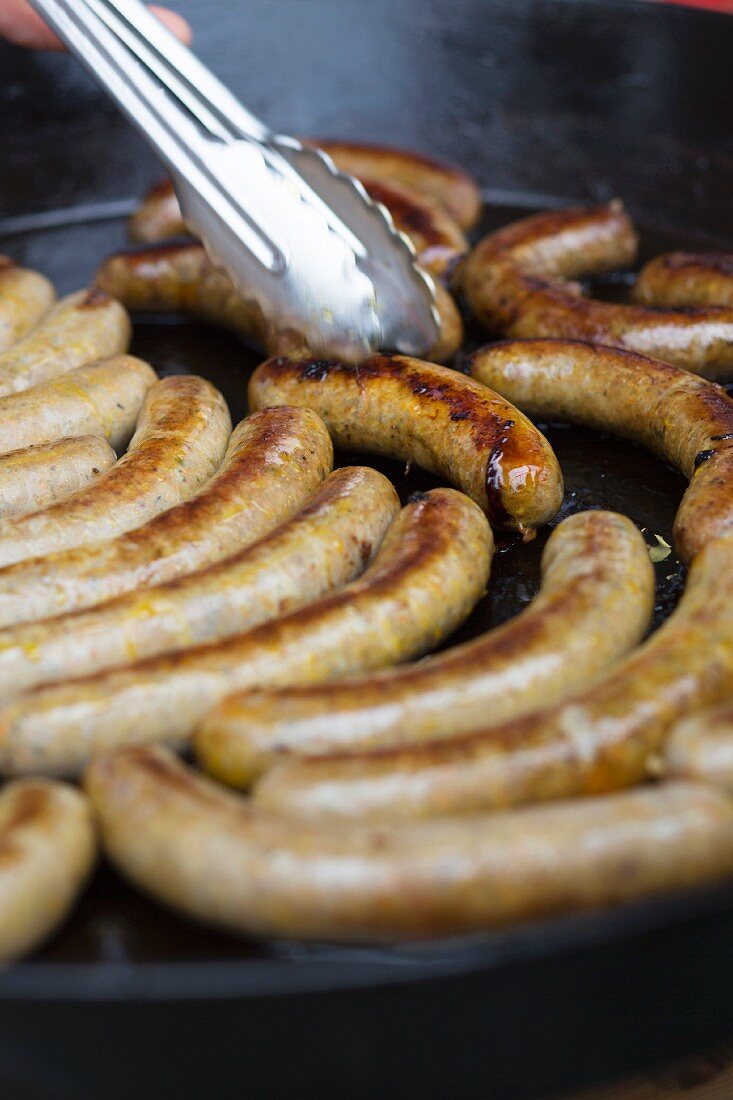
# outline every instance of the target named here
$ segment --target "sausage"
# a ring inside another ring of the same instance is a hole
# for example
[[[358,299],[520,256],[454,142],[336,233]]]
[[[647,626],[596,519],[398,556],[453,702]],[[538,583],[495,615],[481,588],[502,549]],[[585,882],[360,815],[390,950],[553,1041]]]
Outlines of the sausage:
[[[328,827],[259,811],[248,801],[213,784],[163,749],[135,745],[94,760],[84,782],[99,818],[104,849],[115,866],[145,893],[196,920],[245,935],[332,940],[381,940],[435,936],[490,928],[577,910],[607,906],[724,879],[733,871],[733,805],[722,793],[694,783],[677,783],[553,805],[426,822]]]
[[[564,281],[585,274],[601,272],[630,264],[636,256],[637,238],[620,202],[605,206],[574,209],[529,217],[484,238],[461,264],[455,280],[475,315],[493,334],[517,337],[555,337],[580,339],[634,351],[667,361],[707,377],[725,377],[733,367],[733,310],[713,307],[674,312],[641,306],[591,301],[581,295],[578,285]]]
[[[255,801],[263,807],[301,814],[423,816],[450,812],[468,813],[481,809],[602,792],[637,783],[660,771],[666,738],[675,721],[704,707],[725,700],[733,690],[733,534],[711,541],[692,562],[685,591],[676,610],[652,637],[569,701],[450,740],[380,752],[293,760],[269,771],[255,789]]]
[[[671,776],[695,779],[720,787],[733,795],[733,707],[729,700],[720,705],[694,713],[674,726],[668,740],[665,757],[665,773]]]
[[[0,352],[4,351],[26,335],[40,320],[54,302],[55,294],[52,284],[40,273],[17,266],[9,257],[0,254]]]
[[[238,293],[225,273],[213,266],[201,244],[194,242],[181,242],[140,250],[126,250],[109,256],[99,268],[96,277],[98,285],[134,311],[182,311],[198,316],[207,321],[240,333],[271,353],[297,350],[303,345],[300,335],[269,329],[258,306]],[[436,283],[436,307],[440,318],[438,342],[430,352],[432,358],[444,360],[455,355],[463,339],[463,323],[454,300],[442,284]]]
[[[149,365],[138,359],[124,355],[94,363],[20,393],[0,399],[0,454],[75,436],[92,435],[106,439],[115,450],[120,451],[131,438],[147,393],[157,378]]]
[[[409,503],[392,525],[372,565],[359,580],[275,621],[233,638],[62,685],[41,688],[0,710],[0,771],[6,774],[35,773],[69,774],[81,770],[91,753],[127,742],[161,740],[183,745],[207,710],[227,694],[256,684],[315,683],[361,669],[390,665],[433,647],[465,618],[485,587],[492,548],[491,533],[483,513],[467,497],[450,489],[436,489]]]
[[[546,439],[514,406],[454,371],[403,356],[374,356],[355,366],[332,360],[274,358],[262,364],[252,375],[248,389],[250,408],[283,403],[308,406],[318,412],[329,427],[335,446],[385,455],[417,464],[457,485],[485,510],[492,524],[513,528],[530,538],[535,528],[553,518],[562,501],[563,485],[560,467]]]
[[[154,383],[146,397],[137,428],[126,454],[110,470],[68,498],[26,516],[0,521],[0,566],[96,542],[141,526],[154,516],[190,497],[212,474],[223,458],[231,428],[228,408],[221,394],[209,382],[195,376],[172,376]]]
[[[95,863],[97,844],[90,803],[83,794],[69,785],[37,778],[8,783],[0,792],[0,960],[7,962],[21,958],[45,941],[65,919],[83,889]]]
[[[116,454],[105,440],[91,436],[64,439],[0,455],[0,519],[29,513],[70,495],[110,468],[116,461]]]
[[[131,335],[130,320],[122,304],[95,288],[77,292],[60,301],[51,308],[32,332],[0,356],[0,397],[27,389],[78,368],[89,362],[123,353],[128,349]]]
[[[22,562],[0,570],[0,627],[12,626],[91,607],[130,591],[163,583],[205,567],[242,550],[293,514],[322,481],[332,467],[333,449],[327,431],[317,415],[309,410],[284,407],[264,410],[246,419],[234,430],[222,466],[195,495],[116,538]]]
[[[604,666],[639,642],[650,622],[654,595],[654,576],[645,541],[630,520],[610,512],[589,511],[569,517],[553,532],[542,556],[543,588],[530,607],[510,622],[473,641],[411,665],[320,686],[263,689],[228,697],[207,716],[193,740],[198,760],[209,773],[233,785],[246,787],[286,752],[319,756],[335,751],[363,751],[388,746],[412,744],[454,736],[484,725],[487,713],[497,722],[560,700],[576,691]]]
[[[361,468],[340,469],[295,517],[256,544],[216,566],[167,584],[133,593],[88,611],[0,632],[0,700],[3,705],[31,687],[76,677],[239,634],[317,598],[333,588],[349,582],[365,568],[400,506],[392,485],[378,472]]]
[[[687,563],[712,539],[733,527],[733,403],[721,387],[670,365],[631,353],[580,342],[553,340],[510,341],[479,350],[464,365],[468,373],[514,403],[535,420],[561,419],[604,431],[612,431],[646,447],[677,468],[691,481],[674,520],[674,543],[681,558]]]
[[[685,308],[713,306],[733,308],[733,255],[721,253],[696,253],[674,252],[659,256],[644,266],[638,276],[632,292],[634,298],[637,302],[658,307]]]
[[[183,220],[180,205],[171,180],[163,179],[155,183],[146,193],[137,208],[127,220],[127,235],[130,240],[137,243],[154,243],[162,240],[187,234],[188,230]]]

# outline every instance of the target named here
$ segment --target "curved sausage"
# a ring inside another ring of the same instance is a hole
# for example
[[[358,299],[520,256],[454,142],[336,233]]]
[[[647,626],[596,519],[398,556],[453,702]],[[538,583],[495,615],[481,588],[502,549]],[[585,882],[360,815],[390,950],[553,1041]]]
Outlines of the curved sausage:
[[[54,289],[50,281],[38,272],[17,266],[9,257],[0,254],[0,352],[4,351],[26,335],[40,320],[56,299]]]
[[[482,594],[489,570],[492,536],[482,512],[466,496],[449,489],[436,489],[409,503],[392,525],[373,564],[359,580],[275,621],[215,645],[203,646],[67,684],[39,689],[0,711],[0,770],[6,774],[33,773],[69,774],[82,768],[92,752],[139,740],[184,743],[208,709],[227,694],[256,684],[315,683],[361,669],[390,665],[433,647],[462,621]]]
[[[287,403],[314,408],[327,423],[336,447],[366,451],[413,462],[455,484],[486,511],[492,524],[514,528],[530,538],[535,528],[553,518],[562,501],[563,485],[560,467],[545,437],[512,405],[456,372],[404,356],[377,356],[353,366],[327,359],[277,358],[266,361],[252,375],[248,391],[250,407]]]
[[[639,303],[660,307],[682,308],[716,306],[723,306],[733,310],[733,254],[715,253],[695,253],[675,252],[662,255],[647,263],[641,270],[632,291],[634,299]]]
[[[155,383],[146,396],[137,428],[126,453],[110,470],[68,498],[29,515],[0,521],[0,566],[96,542],[140,526],[159,513],[189,498],[213,473],[223,458],[231,428],[228,408],[221,394],[209,382],[195,376],[172,376]]]
[[[65,919],[83,889],[95,863],[97,843],[91,808],[87,798],[72,786],[48,780],[33,778],[8,784],[0,792],[0,960],[7,962],[25,956],[49,937]]]
[[[362,468],[348,468],[337,471],[296,516],[257,543],[216,566],[167,584],[132,593],[90,611],[0,632],[0,701],[3,705],[34,686],[73,678],[236,635],[301,606],[350,581],[365,568],[400,506],[392,485],[378,472]]]
[[[604,431],[614,432],[642,445],[678,468],[691,481],[675,517],[674,542],[682,560],[689,563],[705,544],[733,527],[733,402],[721,387],[667,364],[626,352],[570,340],[507,341],[478,351],[465,364],[470,375],[506,397],[534,419],[561,419]]]
[[[702,710],[681,721],[673,727],[667,743],[665,759],[665,773],[669,775],[695,779],[720,787],[733,795],[733,706],[729,700],[721,705]]]
[[[660,770],[667,734],[678,719],[728,697],[733,688],[733,534],[711,541],[692,562],[684,595],[675,611],[652,637],[570,701],[448,741],[376,753],[301,759],[270,770],[255,789],[255,799],[260,805],[299,813],[353,816],[367,813],[420,816],[451,812],[466,813],[485,808],[601,792],[637,783]]]
[[[516,337],[555,337],[580,339],[622,348],[658,358],[711,378],[725,375],[733,369],[733,310],[712,307],[676,312],[639,306],[592,301],[582,296],[579,287],[563,280],[629,265],[634,260],[638,240],[620,202],[606,206],[575,209],[533,216],[490,235],[477,245],[460,267],[456,279],[474,313],[494,334]]]
[[[265,410],[246,419],[234,430],[222,465],[195,495],[116,538],[28,560],[0,570],[0,627],[14,626],[87,608],[134,590],[162,583],[206,567],[244,549],[294,513],[318,487],[332,467],[333,449],[327,430],[316,414],[306,410],[283,407]]]
[[[542,560],[543,586],[532,604],[515,619],[477,639],[411,665],[320,686],[263,689],[228,697],[208,715],[193,740],[197,757],[207,772],[232,785],[246,787],[286,752],[318,756],[337,751],[361,751],[437,740],[482,727],[489,713],[498,722],[566,698],[617,657],[639,642],[649,625],[653,608],[654,575],[645,541],[631,521],[612,512],[589,511],[566,518],[549,538]]]
[[[31,333],[0,355],[0,397],[21,391],[67,373],[92,361],[124,353],[129,346],[131,331],[129,317],[121,304],[100,290],[95,288],[78,292],[63,299],[50,309]]]
[[[142,244],[153,243],[187,234],[188,230],[183,220],[180,205],[171,180],[165,178],[158,181],[149,188],[127,222],[127,236],[131,241]]]
[[[105,851],[117,868],[144,892],[192,918],[242,934],[328,940],[378,940],[435,936],[505,926],[514,922],[619,903],[722,879],[733,871],[733,804],[721,793],[693,783],[677,783],[595,798],[483,815],[415,823],[339,826],[338,830],[255,810],[247,800],[221,789],[160,748],[132,747],[96,759],[87,772],[86,788],[99,817]]]
[[[79,490],[111,467],[116,461],[115,452],[105,440],[91,436],[60,439],[60,440],[0,455],[0,519],[26,514],[44,507]]]
[[[127,445],[135,429],[146,395],[156,380],[156,374],[149,365],[131,356],[124,355],[94,363],[20,393],[0,398],[0,454],[6,453],[74,436],[93,435],[106,439],[115,450],[119,451]]]

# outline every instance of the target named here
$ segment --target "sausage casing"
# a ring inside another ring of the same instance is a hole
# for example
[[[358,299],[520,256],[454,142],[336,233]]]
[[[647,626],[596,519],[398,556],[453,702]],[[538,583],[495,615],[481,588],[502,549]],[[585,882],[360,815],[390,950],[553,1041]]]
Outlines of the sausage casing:
[[[0,519],[29,513],[70,495],[89,483],[112,466],[116,460],[115,452],[105,440],[97,437],[86,436],[65,439],[0,455]]]
[[[712,306],[723,306],[733,310],[733,255],[717,253],[693,253],[675,252],[662,255],[647,263],[639,273],[633,289],[633,296],[637,302],[647,305],[670,308],[688,308]]]
[[[26,335],[40,320],[53,303],[55,294],[52,284],[40,273],[17,266],[9,257],[0,255],[0,352],[4,351]]]
[[[668,740],[665,756],[665,773],[671,776],[694,779],[720,787],[733,795],[733,707],[728,700],[720,705],[694,713],[674,726]]]

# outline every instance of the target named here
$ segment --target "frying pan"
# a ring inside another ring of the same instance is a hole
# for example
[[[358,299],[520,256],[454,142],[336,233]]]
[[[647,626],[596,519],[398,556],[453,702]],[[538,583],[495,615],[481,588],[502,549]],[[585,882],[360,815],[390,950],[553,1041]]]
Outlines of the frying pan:
[[[9,1097],[304,1095],[538,1098],[647,1067],[731,1038],[733,1022],[733,885],[464,939],[377,949],[246,943],[191,926],[142,898],[103,868],[69,926],[35,959],[0,973],[0,1092]],[[486,229],[532,209],[622,195],[644,232],[644,254],[682,245],[733,247],[733,144],[729,130],[733,18],[658,5],[555,0],[246,0],[178,3],[194,24],[199,52],[258,114],[289,131],[394,142],[454,159],[474,171],[487,189]],[[143,145],[67,57],[29,55],[0,45],[0,248],[49,273],[63,292],[88,281],[100,256],[123,242],[122,214],[157,171]],[[601,506],[625,511],[648,531],[668,536],[683,483],[677,474],[625,443],[555,424],[546,428],[564,466],[568,488],[564,511]],[[258,358],[232,336],[168,318],[145,318],[137,327],[135,348],[161,371],[203,372],[225,391],[235,416],[243,415],[246,376]],[[515,613],[536,591],[540,539],[528,548],[510,547],[497,558],[491,591],[459,635],[466,638]],[[683,583],[679,564],[671,557],[658,567],[657,622],[673,607]],[[404,494],[431,482],[383,463]]]

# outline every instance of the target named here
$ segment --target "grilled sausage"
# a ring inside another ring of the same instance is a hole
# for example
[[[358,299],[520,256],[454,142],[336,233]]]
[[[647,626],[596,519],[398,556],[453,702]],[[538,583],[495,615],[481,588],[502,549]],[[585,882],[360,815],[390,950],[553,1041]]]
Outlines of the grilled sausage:
[[[318,682],[364,668],[376,668],[409,658],[435,645],[464,619],[485,587],[493,538],[482,512],[466,496],[449,489],[437,489],[410,503],[394,522],[373,564],[360,580],[278,620],[231,639],[63,685],[39,689],[0,711],[0,770],[6,773],[73,773],[83,767],[92,752],[135,740],[184,743],[208,709],[230,692],[265,683]]]
[[[183,219],[179,202],[172,183],[169,179],[162,179],[155,183],[145,194],[139,205],[127,221],[127,235],[131,241],[142,244],[153,243],[187,234],[188,231]]]
[[[424,815],[455,812],[466,813],[481,809],[606,791],[636,783],[659,771],[666,738],[675,720],[727,698],[733,689],[733,534],[712,540],[693,560],[684,594],[676,610],[648,641],[612,666],[609,672],[569,701],[453,740],[376,753],[300,759],[270,770],[255,789],[255,801],[264,807],[298,813],[352,816],[361,814]]]
[[[693,778],[724,788],[728,793],[733,794],[733,706],[729,700],[722,704],[693,714],[673,727],[666,749],[665,772],[672,776]]]
[[[571,911],[610,905],[722,879],[733,871],[733,804],[718,791],[693,783],[676,783],[597,798],[476,816],[406,824],[352,825],[335,829],[256,811],[249,802],[214,785],[161,748],[129,747],[95,760],[86,774],[86,788],[99,817],[104,848],[119,870],[146,893],[192,918],[239,933],[334,940],[382,940],[468,932]]]
[[[76,292],[57,303],[42,319],[36,328],[22,340],[0,355],[0,397],[21,391],[69,372],[89,362],[126,352],[131,334],[130,322],[124,306],[98,289]]]
[[[0,352],[4,351],[27,334],[40,320],[53,303],[55,294],[52,284],[40,273],[19,267],[8,257],[0,255]]]
[[[708,541],[733,527],[733,402],[719,386],[667,364],[626,352],[574,341],[531,340],[506,342],[477,351],[465,365],[469,374],[501,394],[535,419],[560,419],[619,434],[646,447],[679,469],[691,481],[674,520],[674,541],[680,557],[688,563]]]
[[[17,394],[0,399],[0,454],[73,436],[92,435],[106,439],[115,450],[119,451],[126,446],[132,435],[147,393],[156,379],[155,372],[145,362],[130,356],[119,356],[80,368],[66,375]]]
[[[105,440],[91,436],[64,439],[0,455],[0,519],[27,514],[60,499],[67,497],[87,484],[111,467],[116,461],[116,454]]]
[[[125,456],[95,482],[63,500],[31,514],[0,521],[0,567],[46,554],[94,543],[140,526],[156,515],[188,498],[208,479],[221,462],[232,426],[224,398],[209,382],[195,376],[173,376],[157,382],[146,396],[138,426]]]
[[[642,304],[660,307],[683,308],[714,306],[723,306],[733,310],[733,255],[717,253],[693,253],[676,252],[662,255],[647,263],[639,273],[632,292],[635,300]]]
[[[476,316],[493,334],[517,337],[552,337],[575,338],[627,349],[661,359],[708,377],[727,376],[733,367],[733,310],[712,307],[676,312],[639,306],[591,301],[581,295],[579,286],[562,280],[628,265],[635,258],[637,242],[631,223],[618,202],[607,206],[575,209],[533,216],[490,235],[480,242],[460,267],[456,280]]]
[[[24,956],[48,938],[66,918],[88,879],[96,859],[96,837],[89,802],[79,791],[65,784],[34,778],[7,784],[0,793],[0,960],[7,962]]]
[[[654,576],[645,541],[632,522],[610,512],[590,511],[567,518],[551,536],[542,557],[542,590],[530,607],[512,621],[482,637],[415,664],[326,685],[259,690],[228,697],[207,716],[194,741],[197,758],[210,774],[236,786],[246,787],[285,752],[319,756],[335,751],[361,751],[451,737],[485,725],[487,712],[497,722],[561,700],[576,691],[607,664],[639,642],[649,624],[653,607]]]
[[[404,356],[374,356],[355,366],[331,360],[274,358],[262,364],[252,375],[249,386],[250,407],[287,403],[311,407],[324,418],[337,447],[356,449],[411,461],[457,485],[487,512],[492,524],[511,527],[530,537],[536,527],[552,518],[562,502],[563,486],[559,465],[546,439],[514,406],[456,372]]]
[[[329,435],[317,415],[309,410],[281,407],[265,410],[246,419],[234,430],[221,468],[191,499],[183,501],[137,528],[112,539],[26,561],[0,570],[0,626],[6,627],[72,612],[96,605],[136,589],[160,584],[213,564],[247,547],[295,512],[331,470],[333,451]]]

